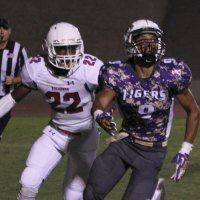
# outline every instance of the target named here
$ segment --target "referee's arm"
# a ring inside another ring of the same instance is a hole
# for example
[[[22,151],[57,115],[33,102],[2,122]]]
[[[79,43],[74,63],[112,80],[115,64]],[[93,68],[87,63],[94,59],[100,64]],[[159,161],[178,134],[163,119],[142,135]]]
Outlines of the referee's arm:
[[[23,47],[21,47],[21,51],[19,52],[18,61],[17,65],[21,68],[22,68],[25,62],[28,58],[27,52],[25,48]],[[13,77],[14,76],[6,76],[5,78],[5,82],[3,82],[7,85],[13,85],[21,83],[21,78],[19,74]]]
[[[21,78],[19,75],[15,77],[10,76],[6,76],[5,79],[5,84],[8,85],[12,85],[21,83]]]

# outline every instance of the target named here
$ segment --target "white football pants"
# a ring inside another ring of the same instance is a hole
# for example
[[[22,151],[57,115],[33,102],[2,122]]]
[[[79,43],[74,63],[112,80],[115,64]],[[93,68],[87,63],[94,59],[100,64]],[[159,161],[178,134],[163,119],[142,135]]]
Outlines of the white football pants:
[[[48,176],[52,171],[58,164],[62,158],[64,154],[68,154],[66,174],[63,185],[64,195],[64,200],[82,200],[83,198],[82,194],[86,183],[90,168],[96,155],[96,150],[98,145],[99,135],[98,131],[95,127],[91,130],[82,132],[81,135],[75,135],[70,137],[63,135],[55,129],[48,125],[43,131],[43,133],[36,141],[33,145],[28,156],[26,163],[26,167],[22,173],[20,181],[21,189],[18,195],[18,200],[34,200],[42,183]]]

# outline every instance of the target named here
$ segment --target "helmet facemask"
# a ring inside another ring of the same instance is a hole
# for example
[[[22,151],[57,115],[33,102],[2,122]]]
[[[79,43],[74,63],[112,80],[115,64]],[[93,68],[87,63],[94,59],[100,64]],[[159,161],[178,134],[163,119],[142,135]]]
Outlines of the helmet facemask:
[[[139,29],[136,28],[134,29],[133,23],[131,27],[129,27],[129,28],[124,36],[125,40],[125,46],[127,54],[129,58],[133,58],[135,63],[137,63],[142,66],[147,67],[153,65],[163,57],[165,53],[165,44],[162,40],[162,31],[158,28],[156,24],[150,21],[146,20],[139,20],[140,23],[136,24],[138,28]],[[152,35],[146,38],[141,35],[146,35],[144,34]],[[140,28],[140,24],[141,22],[142,26]],[[145,22],[147,21],[148,23]]]
[[[46,47],[48,55],[48,60],[51,65],[50,67],[56,75],[60,75],[61,74],[63,76],[67,75],[70,70],[70,74],[73,73],[71,69],[72,69],[77,66],[84,53],[84,48],[83,41],[80,34],[78,29],[74,26],[71,24],[65,22],[61,22],[52,26],[47,34],[46,41],[45,39],[46,45]]]
[[[79,62],[79,61],[83,54],[81,48],[82,44],[80,41],[80,44],[71,44],[73,45],[67,44],[58,44],[54,43],[49,46],[48,51],[48,58],[50,63],[54,66],[61,69],[65,69],[68,70],[75,67]]]

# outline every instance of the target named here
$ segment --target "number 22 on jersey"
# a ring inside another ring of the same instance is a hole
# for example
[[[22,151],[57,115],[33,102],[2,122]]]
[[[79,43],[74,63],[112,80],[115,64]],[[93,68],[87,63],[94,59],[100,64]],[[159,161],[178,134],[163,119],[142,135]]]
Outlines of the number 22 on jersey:
[[[46,93],[46,96],[50,101],[49,105],[50,104],[52,108],[58,112],[62,112],[62,113],[66,112],[70,114],[82,112],[83,110],[82,106],[79,107],[78,105],[81,101],[80,97],[78,93],[79,92],[68,93],[64,93],[64,95],[60,95],[62,94],[58,92],[51,92],[50,91]],[[63,108],[60,108],[57,106],[62,105],[62,102],[66,103],[70,101],[73,101],[67,107]]]

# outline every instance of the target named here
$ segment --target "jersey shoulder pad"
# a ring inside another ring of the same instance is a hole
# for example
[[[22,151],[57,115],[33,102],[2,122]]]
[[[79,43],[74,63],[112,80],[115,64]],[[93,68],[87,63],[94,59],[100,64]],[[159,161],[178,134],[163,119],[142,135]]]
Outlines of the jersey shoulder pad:
[[[84,54],[84,55],[80,61],[79,64],[75,69],[73,75],[72,73],[72,77],[74,77],[85,84],[87,84],[90,89],[97,86],[98,84],[98,78],[100,69],[103,64],[103,63],[101,60],[94,56],[90,54]]]
[[[164,59],[160,62],[164,62],[160,65],[165,66],[166,66],[166,69],[169,73],[170,78],[171,76],[171,82],[174,84],[172,85],[176,85],[176,92],[174,93],[178,93],[186,88],[188,88],[191,83],[192,79],[192,73],[189,67],[185,62],[185,61],[181,59],[171,58],[166,58],[168,59]]]
[[[40,56],[34,56],[36,57],[31,57],[27,60],[26,61],[24,67],[22,68],[21,75],[23,84],[24,84],[33,88],[33,83],[45,68],[44,67],[45,65],[44,58]]]
[[[187,74],[188,76],[192,76],[192,75],[191,71],[189,67],[185,62],[184,60],[173,58],[167,58],[160,61],[162,62],[161,66],[163,64],[164,65],[169,69],[171,73],[176,75],[178,78],[178,74],[180,76],[183,76]]]
[[[113,62],[109,62],[103,65],[100,71],[99,82],[101,86],[105,86],[113,89],[117,91],[118,86],[120,81],[123,82],[123,78],[122,78],[124,74],[124,63],[123,63],[120,61],[111,61]]]
[[[84,54],[81,60],[80,61],[79,65],[81,66],[94,67],[101,67],[103,64],[102,60],[101,60],[95,56],[94,56],[90,54]]]
[[[27,69],[30,74],[35,74],[40,73],[42,69],[43,69],[45,64],[44,59],[42,56],[38,55],[38,56],[31,57],[27,60],[25,65]]]
[[[113,72],[117,75],[119,70],[123,68],[122,67],[124,63],[122,61],[116,60],[118,61],[110,61],[104,64],[101,69],[101,72],[105,74],[111,74],[109,73],[113,74]]]

